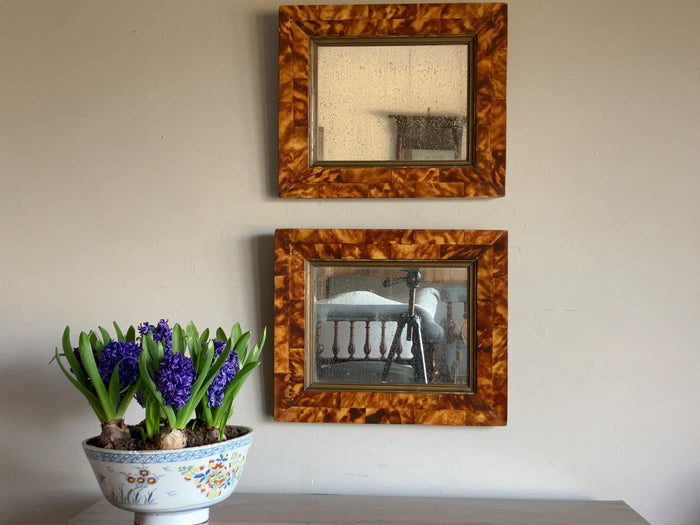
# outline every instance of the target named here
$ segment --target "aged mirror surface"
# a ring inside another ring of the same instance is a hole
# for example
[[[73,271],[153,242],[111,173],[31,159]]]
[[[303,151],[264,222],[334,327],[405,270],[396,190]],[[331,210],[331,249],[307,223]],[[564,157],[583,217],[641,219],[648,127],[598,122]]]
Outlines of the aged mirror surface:
[[[307,313],[307,356],[307,387],[311,389],[339,389],[410,390],[429,385],[437,392],[442,385],[446,392],[462,391],[467,393],[474,387],[472,359],[474,355],[473,336],[473,295],[470,291],[474,266],[471,262],[418,261],[380,262],[374,261],[334,262],[308,261],[306,281],[311,285],[308,295],[311,299]]]
[[[426,165],[440,161],[465,165],[473,163],[473,116],[474,84],[471,74],[473,59],[473,37],[380,37],[371,39],[353,38],[312,38],[311,58],[313,71],[310,93],[312,98],[311,151],[313,166],[341,164]]]
[[[485,230],[284,230],[275,233],[275,418],[280,421],[447,424],[452,425],[505,425],[507,408],[507,232]]]
[[[306,5],[279,7],[279,195],[290,198],[382,198],[499,197],[505,195],[507,8],[504,3],[458,3],[450,4]]]

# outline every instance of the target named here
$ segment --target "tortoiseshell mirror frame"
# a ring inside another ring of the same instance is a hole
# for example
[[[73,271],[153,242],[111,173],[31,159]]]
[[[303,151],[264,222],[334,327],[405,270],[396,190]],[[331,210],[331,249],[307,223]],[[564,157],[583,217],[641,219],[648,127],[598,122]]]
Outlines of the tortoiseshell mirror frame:
[[[505,195],[507,22],[507,5],[503,3],[445,3],[439,4],[315,5],[281,6],[279,10],[279,196],[290,198],[426,198],[449,197],[500,197]],[[471,35],[475,37],[476,46],[474,147],[475,159],[473,166],[448,166],[438,163],[424,167],[343,166],[323,167],[310,167],[309,142],[310,132],[310,39],[316,37],[436,36],[437,35]]]
[[[462,425],[504,426],[507,418],[507,232],[487,230],[397,230],[279,229],[275,234],[274,416],[277,421]],[[472,393],[442,393],[429,390],[406,392],[366,391],[316,391],[305,388],[306,350],[305,318],[311,298],[307,298],[307,261],[343,261],[403,260],[418,261],[469,261],[476,265],[475,344],[476,390]]]

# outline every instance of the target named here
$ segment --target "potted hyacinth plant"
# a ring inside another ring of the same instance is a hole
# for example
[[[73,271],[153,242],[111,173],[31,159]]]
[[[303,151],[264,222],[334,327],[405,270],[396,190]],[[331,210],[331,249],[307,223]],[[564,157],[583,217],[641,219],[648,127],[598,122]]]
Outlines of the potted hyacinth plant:
[[[251,332],[244,333],[237,322],[227,334],[221,327],[211,334],[208,328],[200,333],[191,321],[185,328],[162,319],[157,324],[143,323],[136,329],[131,325],[125,332],[114,322],[115,337],[104,328],[79,334],[77,347],[72,346],[69,326],[63,333],[62,352],[56,347],[54,358],[64,374],[86,399],[100,422],[100,435],[83,441],[83,447],[105,496],[113,505],[135,512],[136,525],[205,523],[208,519],[209,507],[229,496],[235,487],[252,440],[253,430],[247,427],[227,425],[234,409],[234,401],[245,381],[258,364],[267,333],[264,329],[259,342],[250,348]],[[128,425],[123,418],[133,399],[144,409],[144,418],[139,423]]]

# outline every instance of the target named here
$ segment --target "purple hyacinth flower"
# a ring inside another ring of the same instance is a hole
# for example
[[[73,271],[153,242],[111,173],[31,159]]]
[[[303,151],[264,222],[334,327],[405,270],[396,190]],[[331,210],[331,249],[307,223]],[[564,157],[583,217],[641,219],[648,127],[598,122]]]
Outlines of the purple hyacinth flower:
[[[207,391],[208,401],[208,407],[213,408],[221,406],[223,400],[225,388],[236,375],[239,371],[239,364],[237,352],[232,349],[227,359],[217,374]],[[226,346],[226,341],[222,341],[217,339],[213,339],[214,349],[214,359],[218,358],[222,353]]]
[[[97,360],[97,368],[104,383],[108,384],[115,368],[119,363],[119,371],[120,387],[125,388],[135,383],[139,375],[139,366],[138,361],[141,351],[141,347],[134,342],[120,341],[115,341],[110,339],[109,343],[103,348],[101,355]]]
[[[197,373],[194,365],[189,357],[179,353],[174,353],[170,352],[165,354],[164,358],[159,365],[159,369],[156,374],[155,382],[158,390],[162,395],[165,404],[177,409],[185,405],[189,400],[191,396],[191,388],[196,378]]]
[[[162,319],[154,326],[147,322],[142,323],[138,328],[140,334],[144,335],[149,332],[153,333],[153,338],[156,343],[163,341],[165,354],[172,351],[172,331],[168,324],[167,320]]]

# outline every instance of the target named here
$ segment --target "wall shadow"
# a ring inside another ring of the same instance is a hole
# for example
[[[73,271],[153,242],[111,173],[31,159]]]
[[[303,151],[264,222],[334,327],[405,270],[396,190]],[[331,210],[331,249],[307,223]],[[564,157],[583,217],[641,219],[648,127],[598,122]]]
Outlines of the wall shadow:
[[[257,30],[256,34],[258,39],[256,48],[259,52],[260,73],[259,86],[261,86],[261,103],[259,107],[262,112],[259,119],[262,125],[263,133],[262,142],[265,146],[265,159],[264,166],[267,196],[271,198],[278,198],[278,86],[279,82],[278,65],[278,13],[261,13],[256,20]]]
[[[61,487],[75,483],[75,478],[85,476],[90,467],[80,448],[81,441],[90,435],[89,431],[99,432],[99,422],[94,418],[94,427],[82,431],[82,421],[89,421],[90,408],[85,400],[63,375],[56,363],[49,363],[52,353],[48,346],[43,354],[37,348],[46,346],[46,340],[34,342],[28,341],[2,350],[7,356],[10,352],[18,356],[0,370],[0,413],[2,417],[2,439],[4,446],[0,454],[0,460],[5,473],[15,473],[3,482],[3,499],[1,512],[4,523],[23,524],[60,523],[79,512],[98,498],[97,493],[68,491]],[[70,453],[79,464],[72,465],[72,459],[56,456],[65,443],[58,445],[55,439],[61,439],[67,427],[71,433]],[[76,426],[72,436],[71,423],[79,420],[81,424]],[[60,332],[56,339],[60,343]]]
[[[275,290],[274,283],[274,234],[263,234],[252,239],[253,246],[251,251],[254,259],[249,266],[253,271],[253,282],[259,292],[255,295],[257,302],[256,309],[262,324],[267,328],[267,339],[262,354],[262,361],[261,365],[263,377],[261,393],[264,405],[264,412],[272,418],[274,411],[274,294]]]

